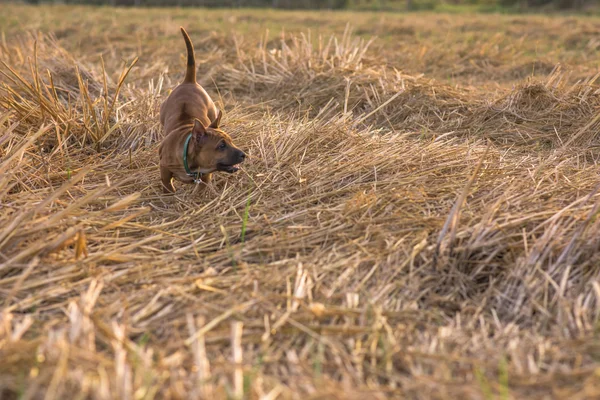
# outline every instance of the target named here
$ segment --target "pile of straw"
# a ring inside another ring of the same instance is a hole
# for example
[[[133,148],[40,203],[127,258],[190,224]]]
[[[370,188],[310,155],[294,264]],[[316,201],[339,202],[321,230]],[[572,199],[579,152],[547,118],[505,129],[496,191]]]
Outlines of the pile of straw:
[[[593,80],[566,85],[557,70],[543,80],[526,82],[491,99],[484,91],[461,89],[378,65],[376,54],[348,30],[341,38],[324,39],[295,34],[257,44],[227,36],[236,46],[211,55],[222,62],[211,71],[220,92],[211,92],[226,110],[224,127],[251,157],[238,174],[217,177],[207,190],[177,184],[175,196],[163,196],[159,183],[157,147],[161,137],[157,108],[177,79],[171,75],[142,79],[151,75],[143,62],[81,64],[54,40],[46,37],[15,39],[2,46],[0,110],[0,332],[0,397],[5,398],[117,398],[318,398],[492,398],[557,397],[592,398],[600,394],[594,329],[600,312],[600,234],[597,161],[587,146],[598,145],[599,96]]]

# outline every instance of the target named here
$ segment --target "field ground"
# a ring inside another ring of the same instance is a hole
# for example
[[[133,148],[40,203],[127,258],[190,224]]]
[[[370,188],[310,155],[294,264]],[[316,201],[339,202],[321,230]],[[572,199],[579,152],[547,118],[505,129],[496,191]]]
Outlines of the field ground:
[[[0,5],[0,285],[0,399],[17,399],[288,398],[544,399],[553,398],[587,399],[600,398],[600,221],[597,217],[599,201],[600,92],[596,81],[600,59],[600,18],[573,17],[253,11],[157,9],[147,10],[70,7],[33,7]],[[251,157],[237,175],[219,175],[206,191],[177,183],[174,197],[160,193],[157,148],[162,134],[158,121],[158,105],[183,76],[185,50],[178,26],[187,27],[196,48],[200,81],[225,110],[224,127]]]

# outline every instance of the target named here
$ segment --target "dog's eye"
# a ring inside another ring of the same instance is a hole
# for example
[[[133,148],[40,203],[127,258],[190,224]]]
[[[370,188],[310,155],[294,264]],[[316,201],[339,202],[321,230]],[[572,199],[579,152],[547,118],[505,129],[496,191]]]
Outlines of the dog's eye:
[[[222,150],[224,150],[226,148],[226,144],[225,142],[221,142],[217,147],[217,149]]]

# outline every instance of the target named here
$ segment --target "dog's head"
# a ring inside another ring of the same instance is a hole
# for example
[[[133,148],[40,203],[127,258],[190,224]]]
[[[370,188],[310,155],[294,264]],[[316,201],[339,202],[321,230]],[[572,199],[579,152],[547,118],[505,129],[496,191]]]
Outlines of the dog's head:
[[[192,141],[193,145],[192,150],[193,155],[190,160],[192,165],[196,166],[198,171],[204,173],[209,173],[217,171],[221,171],[231,173],[238,171],[238,164],[242,163],[246,158],[246,154],[241,150],[235,146],[230,136],[219,128],[222,114],[220,110],[215,120],[207,128],[196,118],[192,132]]]

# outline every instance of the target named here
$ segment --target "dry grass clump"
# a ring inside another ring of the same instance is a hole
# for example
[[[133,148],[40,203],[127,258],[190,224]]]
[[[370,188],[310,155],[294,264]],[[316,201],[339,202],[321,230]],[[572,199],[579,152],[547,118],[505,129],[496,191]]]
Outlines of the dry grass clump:
[[[486,107],[478,113],[478,117],[474,122],[480,130],[505,143],[535,143],[545,146],[559,147],[566,145],[590,146],[598,144],[598,136],[600,101],[600,90],[595,83],[598,75],[589,80],[571,85],[567,84],[559,70],[555,70],[544,82],[528,81]]]
[[[225,66],[223,77],[218,84],[245,98],[266,100],[269,107],[290,112],[308,110],[310,115],[321,114],[324,108],[354,115],[355,121],[384,126],[397,132],[408,132],[423,135],[451,135],[482,136],[504,143],[557,147],[564,145],[595,144],[596,111],[600,105],[595,77],[570,85],[557,67],[543,80],[529,80],[498,99],[490,101],[488,94],[474,94],[466,90],[440,85],[433,80],[408,75],[381,67],[364,58],[369,44],[355,39],[352,46],[348,28],[339,44],[333,35],[327,42],[319,38],[316,45],[305,35],[287,40],[283,37],[278,48],[269,48],[261,44],[249,55],[237,48],[238,62],[232,66]]]
[[[103,69],[101,81],[95,80],[90,73],[86,71],[63,49],[51,38],[42,41],[41,50],[50,49],[49,53],[39,64],[37,56],[37,41],[24,42],[19,47],[33,44],[34,53],[26,62],[21,62],[21,68],[27,70],[29,76],[19,72],[4,61],[0,72],[3,76],[2,89],[3,94],[0,104],[4,109],[13,111],[17,117],[30,124],[37,126],[50,123],[56,127],[56,137],[45,141],[46,146],[53,148],[65,141],[74,140],[81,145],[92,144],[98,148],[109,140],[117,122],[113,114],[117,112],[117,103],[120,91],[124,81],[136,60],[122,72],[116,84],[109,84],[109,79]],[[22,53],[10,47],[4,50],[7,54]],[[54,64],[49,60],[56,59],[61,60]]]
[[[1,50],[7,56],[0,71],[3,77],[1,91],[5,94],[0,99],[0,106],[8,110],[12,110],[14,115],[27,124],[16,125],[13,132],[27,135],[24,126],[29,125],[37,126],[51,124],[56,128],[48,130],[39,140],[43,152],[53,152],[58,146],[63,154],[70,151],[65,144],[73,142],[81,146],[89,146],[97,150],[115,148],[122,150],[131,147],[148,146],[159,140],[158,104],[164,77],[148,81],[143,88],[130,87],[128,97],[122,94],[125,81],[137,59],[124,66],[120,72],[108,74],[104,67],[104,60],[100,57],[101,68],[93,75],[51,36],[38,35],[35,40],[31,36]],[[24,54],[23,49],[34,49],[33,54]],[[130,101],[135,96],[135,102]]]
[[[0,398],[256,398],[267,399],[326,398],[595,398],[599,395],[596,329],[600,312],[600,278],[597,165],[595,155],[580,145],[596,145],[598,105],[594,81],[568,85],[556,73],[544,80],[523,82],[514,89],[499,89],[493,100],[485,89],[455,87],[384,67],[377,54],[347,31],[340,39],[320,42],[306,35],[286,35],[281,41],[243,42],[228,34],[216,34],[220,41],[236,40],[237,46],[210,53],[206,60],[219,60],[210,72],[218,91],[210,94],[225,107],[224,127],[251,157],[239,174],[218,176],[207,190],[179,184],[175,196],[165,196],[160,189],[156,149],[161,136],[157,120],[158,105],[183,72],[183,65],[157,44],[145,53],[158,59],[142,59],[125,75],[120,58],[87,59],[88,75],[76,72],[72,50],[39,36],[36,58],[32,41],[15,38],[4,45],[0,107],[0,266]],[[65,66],[78,85],[55,77]],[[167,65],[179,65],[179,71],[151,76]],[[59,85],[68,96],[54,95]]]
[[[267,100],[268,105],[277,109],[293,112],[300,106],[300,110],[307,110],[313,116],[321,113],[324,108],[333,109],[354,115],[357,121],[383,124],[395,130],[403,132],[425,131],[439,129],[443,126],[447,129],[457,128],[461,123],[466,110],[463,93],[450,88],[437,86],[430,80],[403,74],[396,70],[390,70],[365,57],[372,40],[366,42],[353,36],[348,26],[340,40],[333,36],[326,39],[319,37],[314,44],[310,35],[293,36],[287,40],[283,35],[277,47],[272,41],[268,47],[264,40],[248,54],[237,48],[238,60],[234,65],[225,67],[223,76],[219,82],[222,87],[229,89],[241,96]]]

